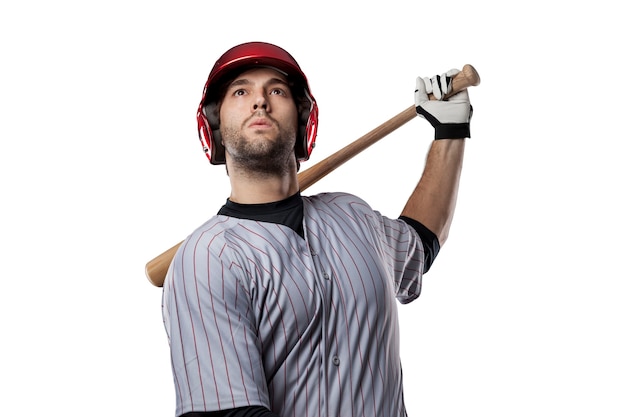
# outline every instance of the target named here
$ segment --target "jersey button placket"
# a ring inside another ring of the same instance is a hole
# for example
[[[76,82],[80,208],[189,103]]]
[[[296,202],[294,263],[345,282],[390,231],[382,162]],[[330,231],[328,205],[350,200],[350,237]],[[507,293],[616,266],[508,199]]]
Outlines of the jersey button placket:
[[[329,285],[331,280],[331,274],[328,273],[322,264],[322,260],[318,253],[311,247],[310,251],[315,267],[316,272],[317,276],[321,276],[326,282],[326,285]]]
[[[327,308],[331,305],[327,298],[330,294],[329,287],[332,283],[330,274],[326,272],[326,270],[323,265],[323,260],[318,251],[310,247],[310,252],[313,262],[317,278],[317,283],[322,291],[321,295],[322,301],[323,316],[322,325],[322,344],[321,367],[323,374],[323,394],[321,400],[321,410],[320,417],[324,417],[328,415],[328,403],[326,399],[328,398],[328,386],[329,382],[327,373],[328,369],[326,363],[329,359],[333,364],[338,365],[335,361],[338,361],[338,357],[334,356],[331,358],[327,350],[328,346],[328,320],[329,320]]]

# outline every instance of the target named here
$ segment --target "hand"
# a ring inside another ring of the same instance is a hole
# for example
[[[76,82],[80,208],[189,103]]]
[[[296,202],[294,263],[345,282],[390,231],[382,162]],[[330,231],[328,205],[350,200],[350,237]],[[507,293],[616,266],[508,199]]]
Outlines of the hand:
[[[418,115],[426,119],[435,128],[435,139],[461,139],[470,137],[470,122],[473,111],[467,90],[460,91],[447,99],[442,99],[451,89],[452,78],[460,71],[456,69],[452,69],[444,74],[430,78],[424,77],[418,77],[416,81],[415,97],[416,109]],[[428,94],[434,94],[436,100],[429,100]]]

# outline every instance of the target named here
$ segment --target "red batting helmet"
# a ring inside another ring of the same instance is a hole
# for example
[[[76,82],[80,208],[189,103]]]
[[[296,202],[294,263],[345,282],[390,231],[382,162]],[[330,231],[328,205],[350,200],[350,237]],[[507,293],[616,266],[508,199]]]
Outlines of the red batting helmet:
[[[233,47],[223,54],[216,62],[205,85],[202,98],[197,113],[198,130],[201,143],[206,154],[212,164],[225,164],[225,150],[221,140],[218,104],[221,99],[223,88],[240,73],[246,69],[257,66],[272,67],[286,74],[289,83],[298,108],[299,124],[295,147],[295,153],[298,161],[304,161],[308,159],[314,145],[317,132],[318,110],[316,102],[310,91],[306,77],[293,57],[286,51],[278,46],[262,42],[250,42]]]

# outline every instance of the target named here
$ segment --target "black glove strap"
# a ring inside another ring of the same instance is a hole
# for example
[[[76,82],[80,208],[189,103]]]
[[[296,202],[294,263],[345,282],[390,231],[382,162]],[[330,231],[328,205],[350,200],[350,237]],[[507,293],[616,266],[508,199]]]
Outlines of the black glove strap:
[[[435,140],[444,139],[457,139],[470,138],[470,123],[462,123],[460,124],[440,124],[435,126]]]

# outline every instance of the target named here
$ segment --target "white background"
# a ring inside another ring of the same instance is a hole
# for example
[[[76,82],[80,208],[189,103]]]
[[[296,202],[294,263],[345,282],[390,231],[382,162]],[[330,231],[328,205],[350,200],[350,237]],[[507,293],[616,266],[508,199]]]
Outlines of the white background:
[[[1,176],[0,415],[174,416],[174,390],[160,308],[161,290],[149,284],[144,274],[145,263],[180,240],[220,208],[230,189],[223,167],[209,166],[198,142],[194,115],[206,77],[218,56],[233,45],[252,40],[273,42],[291,51],[304,69],[320,107],[318,146],[304,170],[413,104],[414,77],[434,75],[470,63],[479,71],[483,83],[469,92],[475,110],[452,235],[425,280],[422,298],[409,306],[400,306],[406,403],[411,416],[626,416],[626,377],[624,235],[624,152],[623,15],[613,1],[439,2],[386,2],[128,1],[6,1],[0,7],[0,172]],[[388,216],[397,216],[420,174],[433,129],[417,117],[304,192],[349,190]]]

